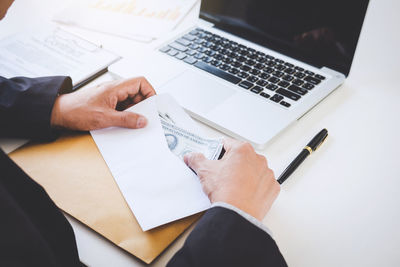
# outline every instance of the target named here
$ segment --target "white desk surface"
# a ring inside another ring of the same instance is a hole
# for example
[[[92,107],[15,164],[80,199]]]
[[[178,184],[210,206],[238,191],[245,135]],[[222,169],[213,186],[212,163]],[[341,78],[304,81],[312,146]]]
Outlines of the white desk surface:
[[[400,145],[400,90],[398,83],[400,72],[400,37],[398,27],[400,23],[400,2],[395,0],[371,0],[369,8],[350,76],[343,86],[277,137],[275,142],[260,152],[268,158],[270,165],[278,175],[312,137],[323,128],[327,128],[330,134],[325,144],[302,165],[282,187],[281,193],[264,222],[271,230],[289,266],[400,266],[400,229],[400,161],[399,157]],[[145,266],[140,261],[116,247],[73,219],[69,218],[74,228],[81,260],[91,266]],[[18,30],[33,22],[48,20],[67,1],[41,0],[20,0],[15,2],[6,19],[0,23],[0,37]],[[145,44],[95,33],[78,30],[77,32],[111,50],[118,51],[122,56],[133,55],[147,46]],[[189,230],[154,262],[152,266],[163,266],[181,246]],[[216,131],[204,126],[210,135],[220,135]],[[195,9],[187,24],[197,15]],[[108,74],[99,79],[112,79]],[[2,140],[3,145],[11,144]]]

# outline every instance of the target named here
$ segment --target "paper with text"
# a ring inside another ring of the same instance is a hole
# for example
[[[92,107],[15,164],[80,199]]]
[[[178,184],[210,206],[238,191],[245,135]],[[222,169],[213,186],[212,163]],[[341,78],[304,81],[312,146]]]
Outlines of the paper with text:
[[[83,0],[68,7],[54,17],[54,21],[61,23],[115,35],[131,39],[148,42],[175,28],[189,12],[198,0],[98,0]]]
[[[74,86],[109,66],[120,58],[120,57],[99,47],[96,45],[58,28],[50,25],[44,25],[34,31],[24,32],[9,36],[0,41],[0,75],[7,78],[19,76],[29,77],[58,76],[71,76]]]
[[[128,110],[144,115],[148,120],[148,125],[142,129],[109,128],[90,132],[108,166],[124,197],[141,227],[145,231],[205,210],[210,207],[210,201],[203,192],[197,176],[177,157],[171,153],[166,142],[163,130],[160,123],[157,105],[157,99],[165,103],[160,105],[166,109],[165,101],[170,97],[154,96],[134,106]],[[182,123],[191,120],[180,114],[185,112],[175,106],[168,111],[175,116],[176,120]],[[191,129],[195,128],[192,121]]]

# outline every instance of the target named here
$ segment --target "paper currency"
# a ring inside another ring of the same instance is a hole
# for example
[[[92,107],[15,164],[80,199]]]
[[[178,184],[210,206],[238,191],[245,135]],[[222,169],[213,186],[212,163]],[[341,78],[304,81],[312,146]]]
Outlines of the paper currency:
[[[209,139],[201,137],[182,128],[178,126],[171,123],[172,119],[167,121],[164,117],[160,115],[161,124],[165,134],[169,149],[177,156],[183,160],[184,155],[192,152],[201,153],[207,158],[211,160],[217,160],[221,153],[223,146],[222,141],[218,139]]]

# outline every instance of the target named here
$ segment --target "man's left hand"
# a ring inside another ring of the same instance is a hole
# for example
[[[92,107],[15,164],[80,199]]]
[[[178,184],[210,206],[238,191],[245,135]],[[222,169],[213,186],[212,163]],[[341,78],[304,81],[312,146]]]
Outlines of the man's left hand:
[[[104,83],[94,87],[80,90],[69,94],[61,95],[56,99],[51,116],[51,123],[52,127],[63,128],[74,130],[87,131],[115,126],[129,128],[142,128],[146,126],[147,122],[146,118],[141,115],[123,110],[128,108],[139,102],[156,94],[154,89],[144,77]]]

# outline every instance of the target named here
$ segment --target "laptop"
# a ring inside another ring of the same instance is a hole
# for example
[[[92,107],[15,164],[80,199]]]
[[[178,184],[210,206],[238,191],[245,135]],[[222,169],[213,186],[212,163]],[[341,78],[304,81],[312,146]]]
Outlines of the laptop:
[[[149,77],[150,82],[156,84],[158,93],[170,93],[191,116],[233,137],[250,142],[257,148],[262,149],[281,131],[300,118],[342,84],[349,74],[369,0],[355,0],[351,1],[339,0],[332,1],[322,0],[202,0],[200,11],[200,18],[197,25],[169,38],[155,52],[147,63],[140,66],[143,74]]]

